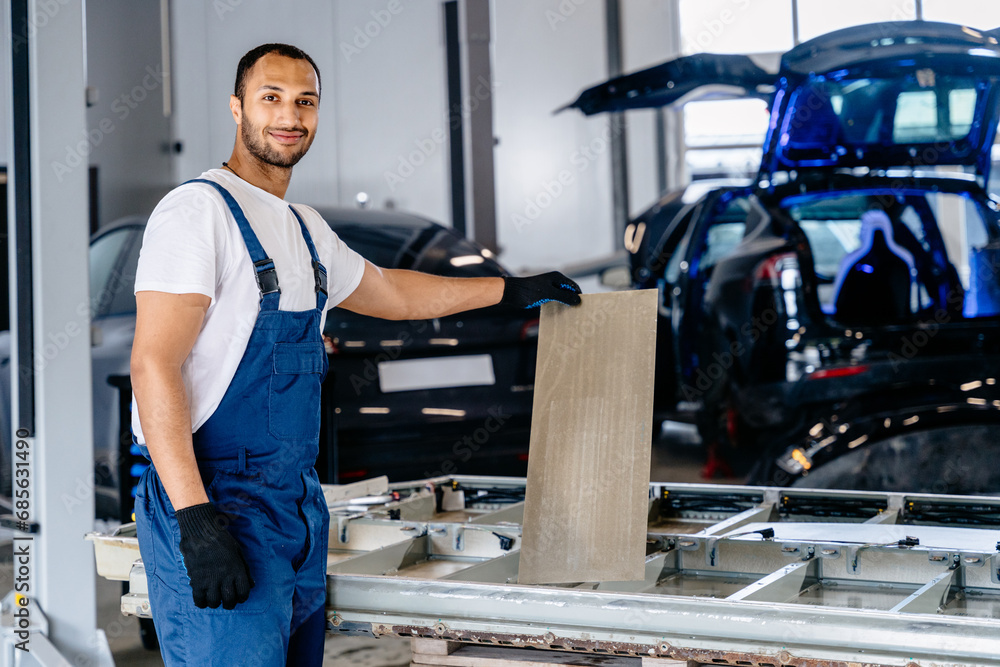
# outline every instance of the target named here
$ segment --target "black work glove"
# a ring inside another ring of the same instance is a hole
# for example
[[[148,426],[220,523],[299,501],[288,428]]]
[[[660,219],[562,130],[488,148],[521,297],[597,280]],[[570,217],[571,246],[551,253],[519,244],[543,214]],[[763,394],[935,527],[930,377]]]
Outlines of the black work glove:
[[[524,309],[537,307],[549,301],[556,301],[569,305],[577,305],[581,303],[580,288],[575,282],[559,272],[555,271],[548,273],[524,278],[504,276],[505,283],[503,295],[500,304]]]
[[[211,502],[180,509],[176,513],[180,529],[180,549],[191,583],[194,605],[199,608],[217,608],[220,604],[227,610],[235,609],[236,604],[247,601],[254,583],[239,545],[225,527],[228,520],[216,510]]]

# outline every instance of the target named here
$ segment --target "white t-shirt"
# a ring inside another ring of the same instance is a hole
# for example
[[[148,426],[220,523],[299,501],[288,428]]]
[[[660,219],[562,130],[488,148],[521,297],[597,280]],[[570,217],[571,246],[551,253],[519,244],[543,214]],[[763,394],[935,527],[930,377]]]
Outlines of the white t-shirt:
[[[259,312],[260,296],[250,256],[234,217],[216,189],[206,183],[182,185],[166,195],[155,208],[146,225],[136,274],[135,291],[202,294],[212,298],[202,328],[181,371],[191,405],[192,432],[197,431],[216,410],[237,370]],[[267,256],[273,259],[280,288],[279,309],[291,311],[309,310],[317,307],[311,258],[298,223],[286,201],[248,183],[225,169],[211,169],[198,178],[215,181],[227,189],[241,207]],[[296,204],[328,275],[328,297],[326,309],[336,306],[355,290],[363,276],[365,260],[341,241],[315,209]],[[137,409],[132,411],[132,430],[138,441],[144,443]]]

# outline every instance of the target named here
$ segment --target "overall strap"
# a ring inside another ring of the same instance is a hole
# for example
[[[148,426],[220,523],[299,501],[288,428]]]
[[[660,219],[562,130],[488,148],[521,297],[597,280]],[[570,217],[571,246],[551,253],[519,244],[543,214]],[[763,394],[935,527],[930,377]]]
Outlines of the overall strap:
[[[249,223],[242,209],[226,188],[216,182],[205,179],[193,179],[184,183],[203,183],[212,186],[219,192],[236,221],[254,266],[257,282],[261,297],[261,310],[278,310],[280,290],[277,273],[273,260],[267,256]]]
[[[295,208],[289,205],[289,209],[292,211],[298,222],[311,257],[314,276],[314,285],[317,296],[317,307],[322,314],[328,296],[327,287],[327,273],[325,267],[320,263],[318,254],[310,234],[304,223],[302,218]]]

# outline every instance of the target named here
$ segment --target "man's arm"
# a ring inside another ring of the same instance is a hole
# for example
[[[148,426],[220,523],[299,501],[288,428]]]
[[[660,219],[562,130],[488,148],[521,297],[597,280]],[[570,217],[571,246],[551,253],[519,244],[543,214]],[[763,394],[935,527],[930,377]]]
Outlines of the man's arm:
[[[173,294],[151,291],[136,292],[137,312],[136,327],[131,359],[131,380],[147,448],[169,498],[175,510],[207,502],[208,498],[201,480],[193,450],[189,399],[182,378],[181,367],[191,350],[200,331],[211,300],[208,296],[197,294]]]
[[[137,319],[131,362],[132,383],[147,448],[175,512],[181,537],[179,547],[189,576],[194,606],[231,609],[247,600],[254,583],[239,544],[227,531],[214,506],[209,502],[194,455],[190,406],[181,371],[183,362],[188,356],[200,331],[211,300],[208,296],[197,294],[172,294],[146,290],[137,292]]]
[[[414,271],[379,268],[366,260],[363,277],[358,287],[338,306],[357,313],[391,320],[413,320],[434,318],[502,303],[517,308],[531,307],[545,301],[554,300],[573,305],[580,303],[580,289],[573,281],[556,272],[525,278],[450,278]]]

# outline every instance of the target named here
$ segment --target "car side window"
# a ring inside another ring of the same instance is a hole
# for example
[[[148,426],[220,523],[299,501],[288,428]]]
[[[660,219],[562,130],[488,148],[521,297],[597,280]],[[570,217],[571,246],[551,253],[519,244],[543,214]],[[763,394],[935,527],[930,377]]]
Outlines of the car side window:
[[[116,272],[108,282],[107,288],[111,296],[105,315],[112,315],[131,314],[136,312],[136,301],[134,291],[134,287],[141,244],[141,233],[137,230],[133,230],[132,237],[128,242],[122,260],[118,265]]]
[[[742,240],[746,227],[746,222],[750,207],[750,201],[745,197],[738,197],[729,202],[725,209],[712,220],[706,234],[699,264],[699,271],[704,272],[713,267],[720,261],[733,252]]]
[[[127,227],[107,233],[93,242],[90,247],[90,294],[91,312],[94,317],[105,314],[112,303],[120,287],[119,262],[123,251],[132,240],[135,229]],[[135,265],[131,271],[134,286]]]
[[[654,272],[659,268],[663,269],[665,283],[674,284],[678,281],[680,274],[680,264],[687,251],[689,235],[687,232],[697,208],[692,206],[678,219],[671,223],[658,244],[654,254],[658,259],[653,268]]]
[[[720,222],[709,227],[705,250],[701,263],[702,269],[713,267],[722,259],[729,255],[742,240],[746,224],[742,222]]]

